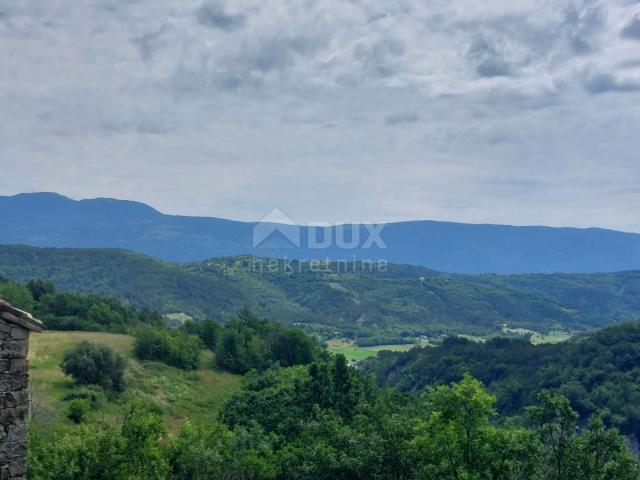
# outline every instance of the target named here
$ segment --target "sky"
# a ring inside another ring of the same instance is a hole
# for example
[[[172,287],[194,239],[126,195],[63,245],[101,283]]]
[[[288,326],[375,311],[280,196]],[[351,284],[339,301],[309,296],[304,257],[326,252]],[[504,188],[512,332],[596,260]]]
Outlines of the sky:
[[[640,3],[636,0],[498,0],[483,2],[468,0],[194,0],[0,0],[0,195],[50,190],[75,198],[111,197],[143,201],[166,213],[258,220],[276,207],[297,222],[375,222],[423,219],[526,225],[597,226],[640,232]]]

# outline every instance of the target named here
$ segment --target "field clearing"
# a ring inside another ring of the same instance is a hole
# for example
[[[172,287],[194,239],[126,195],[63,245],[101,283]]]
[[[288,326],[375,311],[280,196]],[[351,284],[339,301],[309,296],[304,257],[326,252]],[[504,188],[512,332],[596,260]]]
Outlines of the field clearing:
[[[328,350],[333,353],[339,353],[344,355],[348,361],[357,362],[376,355],[380,351],[407,351],[414,347],[414,344],[406,344],[400,345],[396,344],[388,345],[382,345],[367,347],[358,347],[354,342],[343,339],[333,339],[328,342]]]
[[[547,333],[542,333],[523,328],[509,328],[504,324],[501,330],[505,333],[520,335],[524,337],[528,336],[531,343],[535,345],[549,343],[558,343],[566,341],[572,338],[575,334],[575,332],[570,332],[562,330],[554,330]]]
[[[188,372],[171,367],[159,362],[140,362],[132,357],[134,338],[128,335],[90,332],[45,332],[31,336],[29,357],[30,363],[33,423],[45,428],[59,424],[68,424],[65,414],[67,403],[63,397],[74,389],[72,380],[63,373],[59,366],[65,351],[81,341],[88,341],[106,345],[128,358],[128,363],[125,375],[128,390],[118,398],[91,414],[93,420],[99,420],[116,416],[121,413],[124,402],[132,396],[141,396],[151,399],[163,409],[171,430],[175,430],[187,420],[197,423],[214,422],[221,405],[241,387],[241,376],[213,369],[213,356],[211,352],[202,352],[202,365],[200,369]]]

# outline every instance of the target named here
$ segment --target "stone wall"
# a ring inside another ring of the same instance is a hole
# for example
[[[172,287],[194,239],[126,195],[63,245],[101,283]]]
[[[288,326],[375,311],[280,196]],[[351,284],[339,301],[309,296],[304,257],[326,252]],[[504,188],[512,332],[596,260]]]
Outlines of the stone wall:
[[[29,330],[13,323],[5,320],[0,315],[0,480],[13,480],[26,479],[27,455],[27,420],[29,408],[28,383],[28,362],[27,358],[29,335]]]

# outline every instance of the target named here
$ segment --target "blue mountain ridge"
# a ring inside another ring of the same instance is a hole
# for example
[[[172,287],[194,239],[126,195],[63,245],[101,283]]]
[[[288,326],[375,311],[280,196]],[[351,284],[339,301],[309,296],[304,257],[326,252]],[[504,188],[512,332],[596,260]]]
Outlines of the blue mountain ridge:
[[[264,257],[299,259],[368,260],[424,266],[445,272],[460,273],[591,273],[640,269],[640,235],[598,228],[565,228],[458,223],[437,221],[410,221],[385,224],[380,233],[385,249],[374,243],[371,248],[363,248],[372,226],[363,225],[346,226],[344,231],[360,237],[356,248],[341,248],[335,241],[339,226],[320,229],[273,224],[273,234],[257,246],[253,245],[255,223],[215,218],[166,215],[143,203],[105,198],[74,200],[55,193],[25,193],[12,196],[0,196],[0,244],[22,244],[41,247],[90,247],[123,248],[173,262],[192,262],[214,257],[248,254]],[[309,238],[312,234],[318,240],[331,237],[330,247],[320,249],[311,248]],[[353,238],[347,234],[346,242]]]

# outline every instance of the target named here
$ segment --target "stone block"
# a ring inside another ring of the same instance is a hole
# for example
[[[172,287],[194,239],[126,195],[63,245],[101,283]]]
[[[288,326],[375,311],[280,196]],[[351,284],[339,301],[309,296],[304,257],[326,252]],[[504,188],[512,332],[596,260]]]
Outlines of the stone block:
[[[15,358],[10,360],[9,371],[14,372],[28,372],[28,360],[23,358]]]
[[[9,459],[14,458],[26,458],[27,454],[27,445],[26,440],[22,442],[7,443],[4,447],[4,454],[8,456]]]
[[[7,341],[2,343],[2,349],[0,349],[0,358],[26,358],[28,353],[28,342],[24,340],[16,340],[12,341]]]
[[[28,339],[29,335],[29,331],[21,327],[15,326],[11,328],[10,336],[14,339],[19,340],[23,340]]]
[[[27,470],[27,463],[26,458],[15,458],[10,461],[9,465],[9,469],[10,477],[22,476],[26,474]]]
[[[29,401],[29,396],[27,390],[23,390],[21,391],[0,393],[0,408],[14,408],[18,406],[24,406],[28,405]],[[1,433],[0,438],[1,440]]]
[[[21,371],[17,372],[5,372],[0,375],[0,393],[19,391],[28,388],[28,373]]]
[[[9,443],[20,442],[24,442],[27,437],[27,427],[26,422],[22,421],[16,421],[15,423],[8,425],[7,432],[7,436],[6,441]]]
[[[12,423],[18,420],[26,420],[28,412],[28,406],[23,405],[12,408],[5,408],[0,411],[0,421],[4,424]]]

